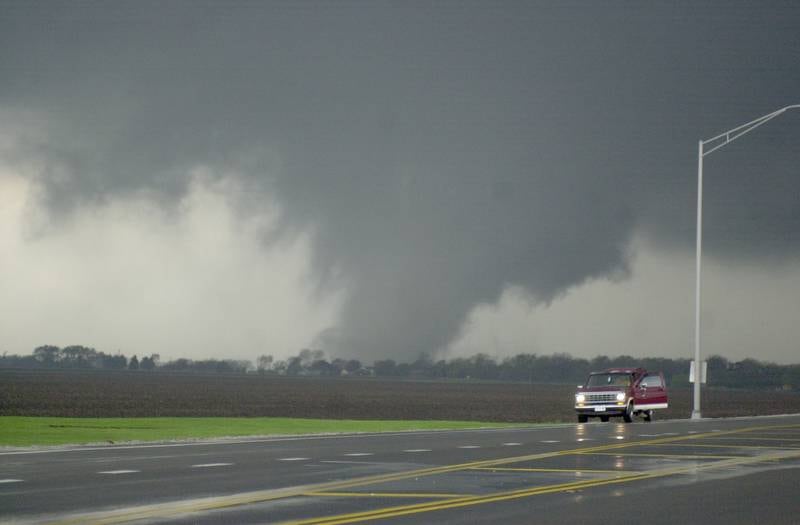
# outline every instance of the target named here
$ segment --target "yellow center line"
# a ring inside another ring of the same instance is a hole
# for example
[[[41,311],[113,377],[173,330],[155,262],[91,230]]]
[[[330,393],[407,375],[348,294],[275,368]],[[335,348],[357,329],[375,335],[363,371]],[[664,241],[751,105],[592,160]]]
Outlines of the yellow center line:
[[[748,436],[739,436],[735,437],[723,436],[715,439],[726,440],[753,440],[762,441],[760,440],[769,441],[781,441],[796,442],[800,442],[800,438],[784,438],[770,437]]]
[[[800,424],[789,424],[785,425],[771,425],[756,427],[743,427],[743,432],[749,433],[761,431],[765,431],[765,433],[769,433],[775,431],[790,431],[789,433],[796,435],[800,435]],[[718,435],[722,435],[730,433],[726,431],[724,432],[713,433]]]
[[[581,452],[576,455],[594,455],[615,456],[626,457],[630,456],[637,457],[675,458],[688,459],[733,459],[745,456],[721,455],[710,455],[688,454],[669,454],[647,453],[610,452],[591,452],[585,453]]]
[[[556,468],[526,468],[504,467],[475,467],[468,470],[494,471],[527,472],[542,472],[565,473],[600,473],[623,474],[636,474],[641,473],[644,471],[615,470],[591,469],[578,469]]]
[[[796,446],[765,445],[733,445],[698,443],[676,443],[674,444],[665,444],[647,445],[656,447],[660,446],[677,447],[694,447],[717,448],[750,449],[800,449],[800,447]]]
[[[775,432],[769,431],[762,432],[762,434],[769,436],[796,436],[800,437],[800,432],[796,431],[789,431],[783,430],[785,431],[779,431]]]
[[[457,498],[472,497],[472,495],[464,494],[429,493],[398,493],[376,492],[327,492],[312,492],[304,493],[303,496],[341,497],[367,497],[390,498],[449,498],[447,499]]]

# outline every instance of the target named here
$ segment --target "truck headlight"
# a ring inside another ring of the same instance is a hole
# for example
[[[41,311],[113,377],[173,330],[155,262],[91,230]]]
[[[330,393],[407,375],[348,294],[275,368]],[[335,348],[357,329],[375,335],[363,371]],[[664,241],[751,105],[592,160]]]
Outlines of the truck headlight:
[[[577,394],[575,397],[577,403],[581,403],[585,402],[585,395],[583,394]]]
[[[616,395],[616,399],[619,401],[624,401],[626,398],[626,394],[622,392],[621,392]]]

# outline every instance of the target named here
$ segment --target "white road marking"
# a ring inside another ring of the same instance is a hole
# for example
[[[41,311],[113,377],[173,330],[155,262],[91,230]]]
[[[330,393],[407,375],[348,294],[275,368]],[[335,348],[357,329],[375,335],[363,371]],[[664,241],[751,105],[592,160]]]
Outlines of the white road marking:
[[[592,438],[577,438],[577,442],[591,441],[594,439]]]
[[[282,461],[303,461],[308,460],[311,458],[303,457],[291,457],[287,458],[280,458],[277,460]]]
[[[21,482],[24,480],[18,479],[0,479],[0,483],[12,483]]]
[[[371,453],[347,453],[343,455],[345,456],[352,457],[371,456],[375,454]]]
[[[456,448],[463,449],[477,449],[482,447],[475,445],[461,445],[463,446],[459,446]]]
[[[697,431],[688,431],[688,434],[696,434],[699,432]]]
[[[611,437],[618,440],[622,440],[626,438],[623,436],[613,436]]]
[[[510,442],[508,443],[503,443],[502,446],[520,446],[521,444],[522,443],[514,442]]]
[[[542,440],[541,443],[558,443],[561,441],[557,440]]]
[[[232,463],[208,463],[206,464],[199,464],[191,465],[191,468],[208,468],[226,466],[230,466],[234,464]]]
[[[403,450],[403,452],[410,453],[429,452],[433,451],[430,449],[406,449],[408,450]]]
[[[135,473],[141,472],[138,470],[113,470],[109,471],[101,471],[97,473],[99,474],[112,475]]]

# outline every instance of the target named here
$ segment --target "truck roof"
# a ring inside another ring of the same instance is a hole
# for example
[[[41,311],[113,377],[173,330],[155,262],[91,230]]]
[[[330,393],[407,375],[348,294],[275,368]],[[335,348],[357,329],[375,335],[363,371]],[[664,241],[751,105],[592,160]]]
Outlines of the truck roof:
[[[610,368],[603,371],[593,372],[591,374],[606,374],[611,373],[640,374],[646,373],[646,369],[640,367],[638,368]]]

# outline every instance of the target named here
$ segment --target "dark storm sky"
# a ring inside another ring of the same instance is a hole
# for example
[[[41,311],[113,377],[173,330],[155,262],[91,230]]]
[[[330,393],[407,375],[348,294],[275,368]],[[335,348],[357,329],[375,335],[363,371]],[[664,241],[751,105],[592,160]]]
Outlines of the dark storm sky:
[[[142,192],[169,209],[186,194],[192,168],[205,165],[212,173],[234,175],[249,191],[234,204],[242,216],[257,214],[270,198],[280,207],[280,222],[262,236],[266,248],[282,237],[309,234],[313,274],[320,291],[345,291],[337,325],[320,336],[316,344],[358,356],[414,355],[447,347],[475,305],[495,302],[510,285],[526,290],[535,301],[548,301],[585,280],[628,271],[627,247],[637,231],[666,251],[693,251],[697,141],[785,105],[800,103],[800,6],[793,2],[639,3],[601,2],[11,2],[0,0],[0,107],[10,115],[36,115],[38,134],[4,149],[4,162],[11,166],[38,165],[26,175],[43,188],[37,203],[47,209],[53,223],[37,235],[45,235],[77,210]],[[707,251],[714,260],[771,264],[797,256],[800,227],[800,111],[779,118],[706,160]],[[260,305],[266,318],[280,306],[266,296]]]

